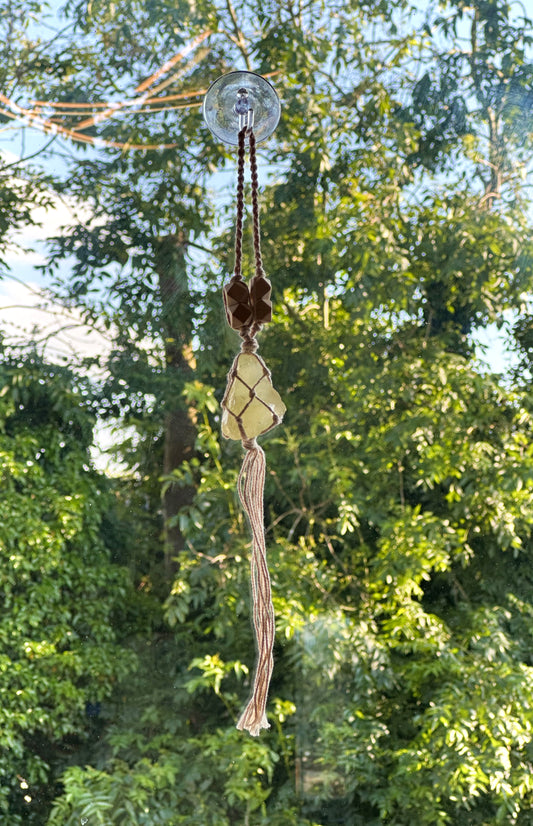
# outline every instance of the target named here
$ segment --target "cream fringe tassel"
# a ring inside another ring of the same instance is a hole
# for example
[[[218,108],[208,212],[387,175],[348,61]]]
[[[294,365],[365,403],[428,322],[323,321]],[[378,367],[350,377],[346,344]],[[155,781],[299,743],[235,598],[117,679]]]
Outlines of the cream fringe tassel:
[[[265,711],[269,686],[273,668],[273,649],[275,633],[274,611],[272,602],[270,576],[267,565],[264,526],[264,508],[263,503],[266,467],[265,454],[255,439],[242,442],[247,451],[240,472],[238,486],[240,500],[249,520],[252,532],[251,576],[253,605],[253,618],[257,647],[257,660],[252,695],[237,725],[238,730],[247,730],[252,736],[257,736],[262,728],[270,728]]]

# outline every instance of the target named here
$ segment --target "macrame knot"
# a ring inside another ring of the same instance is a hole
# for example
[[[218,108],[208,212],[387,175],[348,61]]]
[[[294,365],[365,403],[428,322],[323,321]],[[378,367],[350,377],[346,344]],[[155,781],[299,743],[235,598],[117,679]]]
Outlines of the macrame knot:
[[[241,352],[246,353],[255,353],[258,348],[258,343],[255,337],[255,333],[253,333],[248,330],[243,330],[241,333],[242,340],[241,345]]]

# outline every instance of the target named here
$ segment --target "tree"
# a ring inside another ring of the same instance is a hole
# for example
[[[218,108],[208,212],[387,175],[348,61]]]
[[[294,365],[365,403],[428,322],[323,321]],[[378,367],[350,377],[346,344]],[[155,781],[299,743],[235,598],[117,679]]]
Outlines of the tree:
[[[152,454],[147,473],[169,473],[193,452],[195,415],[183,405],[183,387],[195,365],[191,347],[198,292],[192,288],[186,251],[197,247],[212,215],[204,180],[211,157],[220,158],[218,150],[198,150],[200,127],[196,113],[183,113],[180,131],[175,133],[175,107],[155,107],[156,116],[144,124],[134,109],[122,122],[113,121],[100,132],[95,128],[89,131],[124,145],[162,147],[161,151],[99,153],[79,158],[74,169],[69,169],[68,178],[57,183],[58,191],[82,199],[92,212],[90,220],[57,239],[52,263],[72,253],[77,260],[71,285],[60,284],[62,298],[84,305],[88,316],[103,315],[117,331],[117,348],[110,361],[110,378],[106,393],[112,401],[111,410],[135,426],[136,417],[145,418],[147,395],[151,399],[148,416],[161,415],[146,454]],[[87,15],[82,6],[69,6],[82,43],[74,48],[76,62],[81,62],[81,71],[71,78],[71,64],[56,67],[57,95],[69,102],[87,98],[86,87],[103,100],[116,92],[115,78],[119,72],[124,96],[149,69],[160,68],[154,62],[159,51],[160,25],[167,25],[167,48],[187,52],[184,33],[190,28],[200,43],[206,37],[199,32],[207,26],[205,14],[182,10],[179,28],[174,7],[158,9],[136,3],[121,9],[96,4]],[[162,500],[162,513],[165,536],[165,578],[170,582],[183,542],[177,518],[182,505],[190,503],[193,490],[169,487]],[[198,70],[195,63],[207,52],[201,47],[198,56],[191,58],[175,76],[180,78],[180,95],[204,85],[204,69]],[[95,34],[110,51],[104,67],[90,42]],[[217,66],[221,58],[209,50],[209,64]],[[148,337],[152,351],[148,359],[144,345]],[[133,29],[138,37],[133,43],[128,33]],[[174,133],[172,142],[165,136]]]
[[[2,382],[1,407],[2,504],[1,575],[2,619],[0,623],[2,702],[2,729],[0,737],[1,810],[10,823],[42,823],[55,792],[56,778],[75,752],[89,755],[92,741],[98,736],[100,706],[110,695],[115,684],[133,667],[132,654],[118,645],[118,627],[125,612],[120,603],[127,599],[131,585],[124,569],[112,563],[103,531],[104,520],[111,507],[111,493],[89,466],[88,448],[92,439],[93,415],[86,409],[68,371],[45,366],[36,355],[26,354],[24,359],[4,352],[0,373]]]
[[[528,97],[531,23],[513,16],[504,3],[446,4],[416,36],[402,6],[354,3],[267,6],[180,9],[183,40],[210,26],[206,62],[190,69],[190,85],[223,68],[222,52],[263,73],[279,69],[285,116],[263,157],[278,165],[262,197],[264,254],[274,285],[276,320],[261,336],[261,350],[288,405],[287,422],[268,439],[269,474],[266,495],[269,546],[277,620],[276,666],[269,711],[272,728],[258,743],[232,730],[247,691],[254,656],[246,595],[248,530],[234,494],[240,448],[220,443],[218,406],[233,341],[222,331],[218,287],[231,268],[231,232],[208,227],[212,204],[196,183],[223,155],[202,132],[199,118],[188,113],[174,147],[154,154],[91,156],[71,177],[72,192],[87,192],[98,220],[58,242],[57,253],[77,255],[70,297],[118,324],[108,409],[134,414],[141,439],[134,489],[154,508],[154,479],[145,478],[145,445],[165,426],[156,402],[169,399],[195,411],[195,447],[163,481],[166,490],[195,492],[174,514],[183,539],[172,587],[153,588],[155,566],[144,556],[135,578],[165,612],[147,625],[134,684],[121,687],[122,702],[105,732],[109,750],[88,766],[67,768],[49,820],[55,826],[88,817],[103,823],[322,824],[528,824],[531,819],[531,522],[532,518],[531,425],[527,396],[478,363],[474,337],[477,327],[503,322],[508,310],[523,318],[523,294],[531,290],[530,220],[515,170],[530,146],[531,132],[512,104]],[[173,34],[171,8],[94,5],[77,23],[113,53],[86,64],[104,94],[120,68],[141,79],[157,26]],[[158,291],[166,265],[157,270],[158,250],[167,254],[185,300],[182,306],[165,305]],[[195,356],[171,398],[167,383],[168,348],[177,344],[178,361],[192,341]],[[153,140],[158,120],[134,133],[129,120],[97,132],[106,139]],[[172,218],[169,196],[182,192],[179,226]],[[191,241],[212,250],[213,258],[193,260]],[[90,294],[97,277],[110,291]],[[144,524],[136,505],[130,525]],[[79,88],[66,85],[64,93],[77,99]],[[467,31],[469,47],[456,46]],[[152,533],[147,545],[161,548]]]

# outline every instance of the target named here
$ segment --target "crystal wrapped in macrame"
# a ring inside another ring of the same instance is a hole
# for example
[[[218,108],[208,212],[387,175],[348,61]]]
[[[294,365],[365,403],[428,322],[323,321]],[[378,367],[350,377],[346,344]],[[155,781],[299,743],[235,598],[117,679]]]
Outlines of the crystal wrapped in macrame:
[[[272,384],[270,372],[263,360],[256,352],[257,347],[256,334],[264,323],[270,321],[272,316],[271,285],[264,273],[261,254],[257,188],[257,171],[254,133],[243,128],[239,134],[239,150],[235,247],[235,271],[231,281],[223,288],[224,303],[228,324],[240,333],[242,340],[241,352],[236,356],[228,376],[227,388],[222,403],[222,433],[225,438],[241,440],[246,452],[239,477],[238,488],[240,500],[249,520],[252,534],[251,576],[253,608],[253,621],[257,645],[257,658],[252,695],[237,725],[238,729],[245,729],[255,736],[269,725],[266,714],[266,704],[273,667],[273,651],[275,632],[275,623],[266,553],[263,500],[266,468],[265,456],[256,439],[280,423],[286,410],[284,403]],[[249,137],[252,183],[252,199],[255,265],[256,272],[248,287],[242,276],[242,233],[244,197],[244,166],[246,133]]]
[[[286,409],[279,394],[272,386],[271,375],[263,360],[255,353],[242,352],[235,359],[229,374],[226,392],[222,402],[222,433],[225,438],[247,441],[264,434],[281,422]]]

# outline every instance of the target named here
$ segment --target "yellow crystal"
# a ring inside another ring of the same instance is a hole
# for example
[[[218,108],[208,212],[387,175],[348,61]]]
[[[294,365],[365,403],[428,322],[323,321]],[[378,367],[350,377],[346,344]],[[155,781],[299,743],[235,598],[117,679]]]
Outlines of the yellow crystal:
[[[235,359],[228,377],[228,384],[222,404],[223,411],[222,420],[222,433],[224,437],[237,440],[254,438],[265,433],[281,422],[286,408],[279,394],[272,386],[270,372],[261,358],[254,353],[240,353]]]

